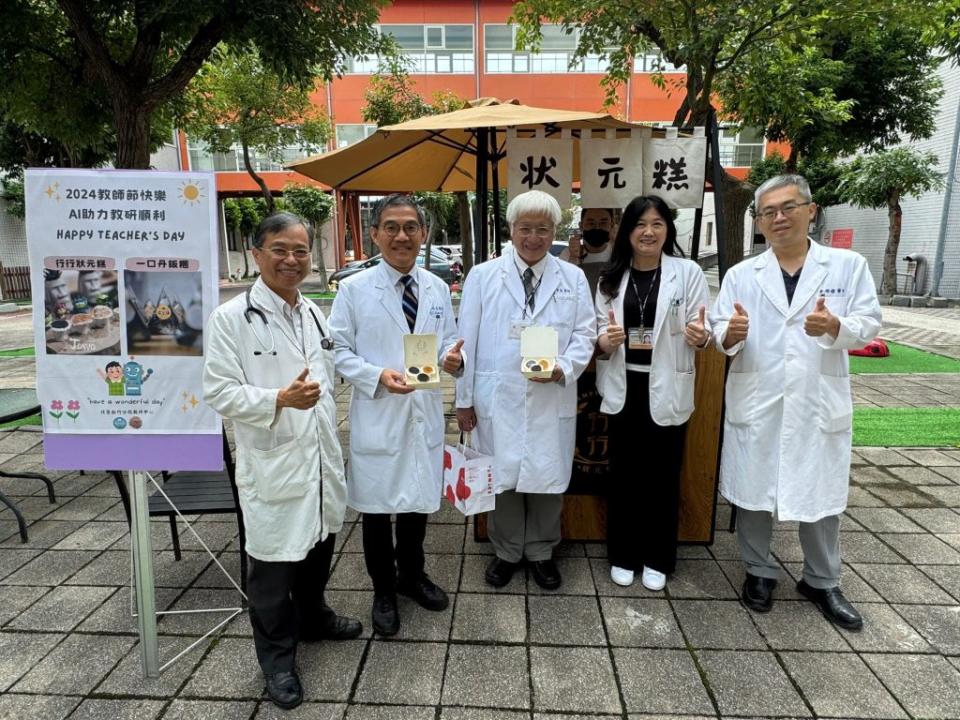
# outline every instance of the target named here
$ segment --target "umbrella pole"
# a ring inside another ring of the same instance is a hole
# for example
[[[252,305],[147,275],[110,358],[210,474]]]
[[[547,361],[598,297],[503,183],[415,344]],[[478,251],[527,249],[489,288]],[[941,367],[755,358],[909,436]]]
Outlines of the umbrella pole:
[[[487,170],[489,153],[488,152],[488,128],[477,128],[476,135],[477,158],[476,165],[476,190],[477,198],[476,203],[477,221],[475,225],[479,236],[475,238],[475,255],[477,265],[488,258],[488,220],[487,216],[488,206],[488,175]]]
[[[501,239],[500,212],[499,189],[499,151],[497,139],[497,130],[493,127],[490,137],[490,145],[492,172],[492,183],[493,223],[493,233],[496,253],[498,257],[502,254]]]

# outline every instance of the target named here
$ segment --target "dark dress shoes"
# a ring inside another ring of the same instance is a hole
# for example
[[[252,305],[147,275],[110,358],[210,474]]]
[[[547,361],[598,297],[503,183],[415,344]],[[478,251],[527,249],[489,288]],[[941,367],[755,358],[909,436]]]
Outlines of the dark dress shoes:
[[[862,628],[863,620],[860,614],[843,595],[839,586],[827,589],[814,588],[802,580],[797,583],[797,591],[805,597],[813,602],[827,619],[839,627],[853,631],[858,631]]]
[[[426,574],[421,574],[420,578],[412,581],[402,578],[398,580],[397,592],[412,599],[425,609],[433,611],[441,611],[447,608],[450,603],[446,592],[432,582]]]
[[[485,579],[488,584],[494,587],[499,588],[505,587],[508,584],[519,567],[519,563],[510,562],[503,560],[498,557],[494,557],[487,567],[485,573]]]
[[[363,628],[362,624],[359,620],[338,615],[334,615],[325,624],[317,634],[303,638],[309,641],[314,640],[346,640],[358,637],[362,632]]]
[[[776,579],[760,577],[747,573],[743,586],[741,596],[742,602],[749,608],[757,612],[765,613],[771,611],[773,604],[772,592],[778,584]]]
[[[562,579],[559,571],[553,559],[538,561],[534,561],[530,563],[530,569],[533,577],[538,586],[544,589],[551,590],[557,589],[561,585]]]
[[[372,609],[372,621],[374,631],[382,636],[392,636],[398,632],[400,623],[396,594],[392,593],[384,594],[375,594]]]
[[[266,692],[274,704],[283,709],[291,709],[300,705],[303,700],[303,693],[301,684],[296,671],[286,671],[264,675],[266,683]]]

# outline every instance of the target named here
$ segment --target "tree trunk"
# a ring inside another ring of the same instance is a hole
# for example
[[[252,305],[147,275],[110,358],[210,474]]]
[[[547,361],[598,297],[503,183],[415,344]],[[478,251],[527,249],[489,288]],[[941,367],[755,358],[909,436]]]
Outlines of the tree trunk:
[[[250,276],[250,272],[248,254],[247,250],[248,240],[244,234],[239,233],[241,250],[244,266],[244,273],[243,277],[246,278]]]
[[[246,171],[260,188],[266,202],[266,208],[268,216],[275,212],[275,204],[272,194],[264,180],[253,169],[249,154],[249,148],[246,142],[242,142],[242,146],[244,163]]]
[[[900,192],[894,192],[888,199],[888,238],[884,254],[881,288],[881,294],[888,295],[896,294],[897,290],[896,283],[896,265],[902,225],[902,210],[899,202]]]
[[[321,292],[327,292],[329,289],[327,273],[324,256],[324,248],[326,241],[321,234],[316,240],[317,244],[319,257],[317,265],[320,276],[321,286]],[[314,228],[319,228],[319,223],[314,222]]]
[[[473,245],[471,232],[470,211],[467,192],[457,192],[456,196],[459,220],[461,240],[461,254],[462,270],[464,279],[473,265]]]
[[[742,260],[744,256],[744,215],[753,200],[752,186],[724,172],[721,176],[719,191],[721,195],[722,211],[724,226],[724,268],[729,269]]]
[[[114,104],[114,117],[117,139],[117,169],[148,169],[150,165],[150,113],[142,109],[132,102],[128,104],[118,100]]]
[[[424,267],[428,272],[431,268],[431,251],[433,243],[433,239],[437,225],[434,212],[428,213],[429,220],[425,245]]]

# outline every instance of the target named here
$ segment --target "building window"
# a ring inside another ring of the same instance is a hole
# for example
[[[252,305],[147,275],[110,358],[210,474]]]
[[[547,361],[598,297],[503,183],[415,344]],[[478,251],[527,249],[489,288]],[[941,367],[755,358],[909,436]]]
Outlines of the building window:
[[[337,148],[341,148],[364,139],[376,131],[377,126],[373,124],[337,124],[336,131]]]
[[[722,127],[720,131],[719,146],[719,153],[721,164],[726,167],[751,167],[754,163],[763,158],[764,152],[764,137],[762,128],[746,127],[741,128],[733,127]]]
[[[188,140],[188,151],[191,171],[246,172],[243,156],[242,145],[235,144],[228,153],[211,153],[204,142],[196,140]],[[250,150],[251,164],[256,172],[272,172],[283,171],[286,165],[314,154],[324,152],[327,148],[288,146],[281,151],[280,159],[276,160],[266,155],[258,155],[254,150]]]
[[[559,25],[543,25],[540,52],[534,53],[516,50],[516,26],[489,24],[484,26],[485,50],[485,73],[490,74],[521,73],[538,73],[557,74],[570,72],[604,74],[610,66],[607,57],[592,53],[574,63],[573,59],[579,38],[579,29],[566,31]]]
[[[665,59],[658,53],[639,55],[634,58],[634,73],[680,73],[685,72],[685,66],[675,66]]]
[[[379,33],[391,36],[409,62],[411,74],[472,74],[474,70],[474,42],[472,25],[414,25],[387,24],[378,26]],[[348,72],[356,74],[371,74],[378,71],[380,63],[378,57],[354,57],[348,63]]]

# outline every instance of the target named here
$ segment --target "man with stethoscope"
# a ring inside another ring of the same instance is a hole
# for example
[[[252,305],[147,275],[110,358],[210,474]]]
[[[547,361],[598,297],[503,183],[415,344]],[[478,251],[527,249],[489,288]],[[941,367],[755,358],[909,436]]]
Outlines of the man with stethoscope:
[[[337,615],[323,600],[337,533],[343,525],[346,495],[343,460],[336,430],[336,410],[333,394],[333,353],[323,314],[297,289],[310,270],[313,230],[298,216],[283,212],[266,217],[255,233],[253,255],[262,274],[249,290],[217,308],[211,315],[206,336],[204,396],[207,403],[234,424],[236,443],[236,481],[246,529],[246,551],[250,559],[247,583],[250,617],[258,660],[265,676],[268,695],[275,704],[287,710],[302,703],[303,693],[295,666],[297,641],[355,638],[363,629],[358,621]]]

